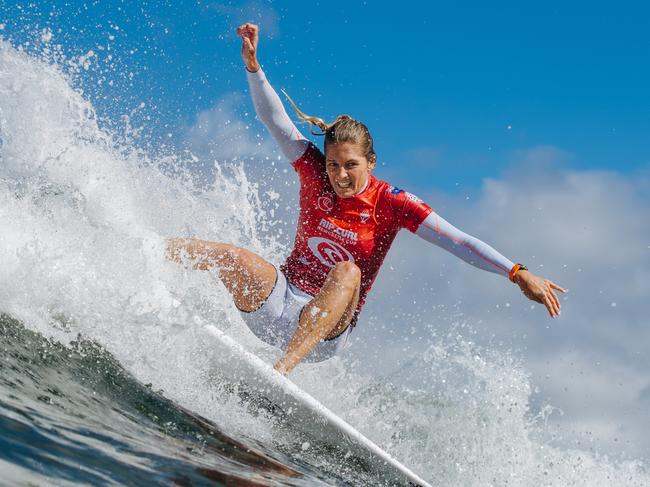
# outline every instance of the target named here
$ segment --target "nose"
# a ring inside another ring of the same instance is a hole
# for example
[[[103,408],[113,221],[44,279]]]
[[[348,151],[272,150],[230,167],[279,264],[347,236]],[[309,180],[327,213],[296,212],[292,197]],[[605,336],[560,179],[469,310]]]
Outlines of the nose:
[[[344,166],[340,166],[337,170],[336,173],[337,179],[345,179],[347,176],[347,171]]]

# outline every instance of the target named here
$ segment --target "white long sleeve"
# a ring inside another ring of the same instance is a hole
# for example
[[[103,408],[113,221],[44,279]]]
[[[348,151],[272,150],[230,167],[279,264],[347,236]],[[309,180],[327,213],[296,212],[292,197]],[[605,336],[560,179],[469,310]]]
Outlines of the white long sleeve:
[[[279,97],[270,84],[261,68],[256,73],[247,72],[247,78],[255,109],[258,117],[266,126],[286,158],[292,162],[296,160],[303,155],[308,146],[309,142],[296,127],[289,117]]]
[[[432,212],[420,225],[415,233],[422,238],[446,250],[470,264],[483,270],[507,276],[515,264],[493,248],[480,240],[465,233],[455,227],[434,212]]]

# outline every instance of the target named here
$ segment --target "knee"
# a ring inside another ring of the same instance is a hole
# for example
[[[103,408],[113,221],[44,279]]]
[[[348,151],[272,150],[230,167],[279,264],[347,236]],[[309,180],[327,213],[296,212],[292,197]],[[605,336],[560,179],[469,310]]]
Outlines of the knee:
[[[355,287],[358,286],[361,280],[361,271],[359,267],[352,262],[348,261],[337,262],[332,271],[339,282],[347,284]]]

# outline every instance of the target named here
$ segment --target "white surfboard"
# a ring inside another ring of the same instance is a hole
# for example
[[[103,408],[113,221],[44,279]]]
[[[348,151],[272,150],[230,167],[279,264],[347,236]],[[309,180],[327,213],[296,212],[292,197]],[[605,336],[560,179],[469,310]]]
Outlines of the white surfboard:
[[[219,355],[229,369],[235,371],[238,378],[245,381],[246,387],[255,391],[281,410],[287,421],[315,440],[325,443],[354,456],[370,466],[373,476],[389,485],[402,485],[432,487],[405,466],[292,382],[278,373],[268,364],[255,355],[245,350],[241,345],[214,326],[209,325],[204,328],[214,339],[214,343],[219,349]]]

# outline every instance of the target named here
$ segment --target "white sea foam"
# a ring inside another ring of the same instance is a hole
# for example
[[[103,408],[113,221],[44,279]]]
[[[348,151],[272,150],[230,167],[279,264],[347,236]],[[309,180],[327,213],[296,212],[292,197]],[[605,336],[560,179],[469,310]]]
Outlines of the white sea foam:
[[[203,389],[211,353],[196,323],[214,323],[226,328],[241,322],[225,290],[211,273],[189,272],[164,259],[165,237],[194,234],[210,239],[226,241],[251,248],[271,258],[274,242],[260,241],[256,234],[255,193],[240,168],[219,169],[230,176],[220,175],[212,186],[199,193],[186,178],[164,176],[160,167],[182,167],[182,162],[169,157],[153,161],[133,148],[117,147],[110,135],[98,127],[92,106],[70,87],[69,79],[56,67],[36,60],[4,43],[0,44],[0,135],[2,142],[0,170],[0,266],[0,306],[3,311],[64,342],[75,338],[78,332],[103,344],[139,379],[155,384],[186,404],[210,412],[212,399]]]
[[[65,343],[80,333],[106,346],[140,381],[149,382],[183,405],[218,422],[227,432],[243,433],[265,442],[281,442],[287,439],[264,417],[251,417],[213,383],[211,347],[200,328],[206,323],[217,325],[269,360],[278,353],[257,343],[245,329],[224,288],[212,273],[188,271],[164,259],[165,237],[190,234],[244,246],[278,263],[284,250],[258,233],[261,210],[256,191],[241,167],[217,167],[214,183],[198,186],[191,182],[192,159],[150,156],[125,143],[117,144],[111,133],[99,127],[92,105],[71,87],[70,79],[57,66],[38,60],[0,40],[0,310]],[[298,368],[292,379],[434,484],[483,486],[494,485],[650,485],[650,479],[639,462],[614,462],[590,452],[555,448],[539,440],[544,418],[532,418],[529,412],[530,381],[522,366],[506,354],[481,350],[457,335],[435,342],[388,380],[358,373],[340,360]],[[423,390],[409,390],[403,385],[415,374]],[[301,444],[298,454],[308,453],[311,445]]]

